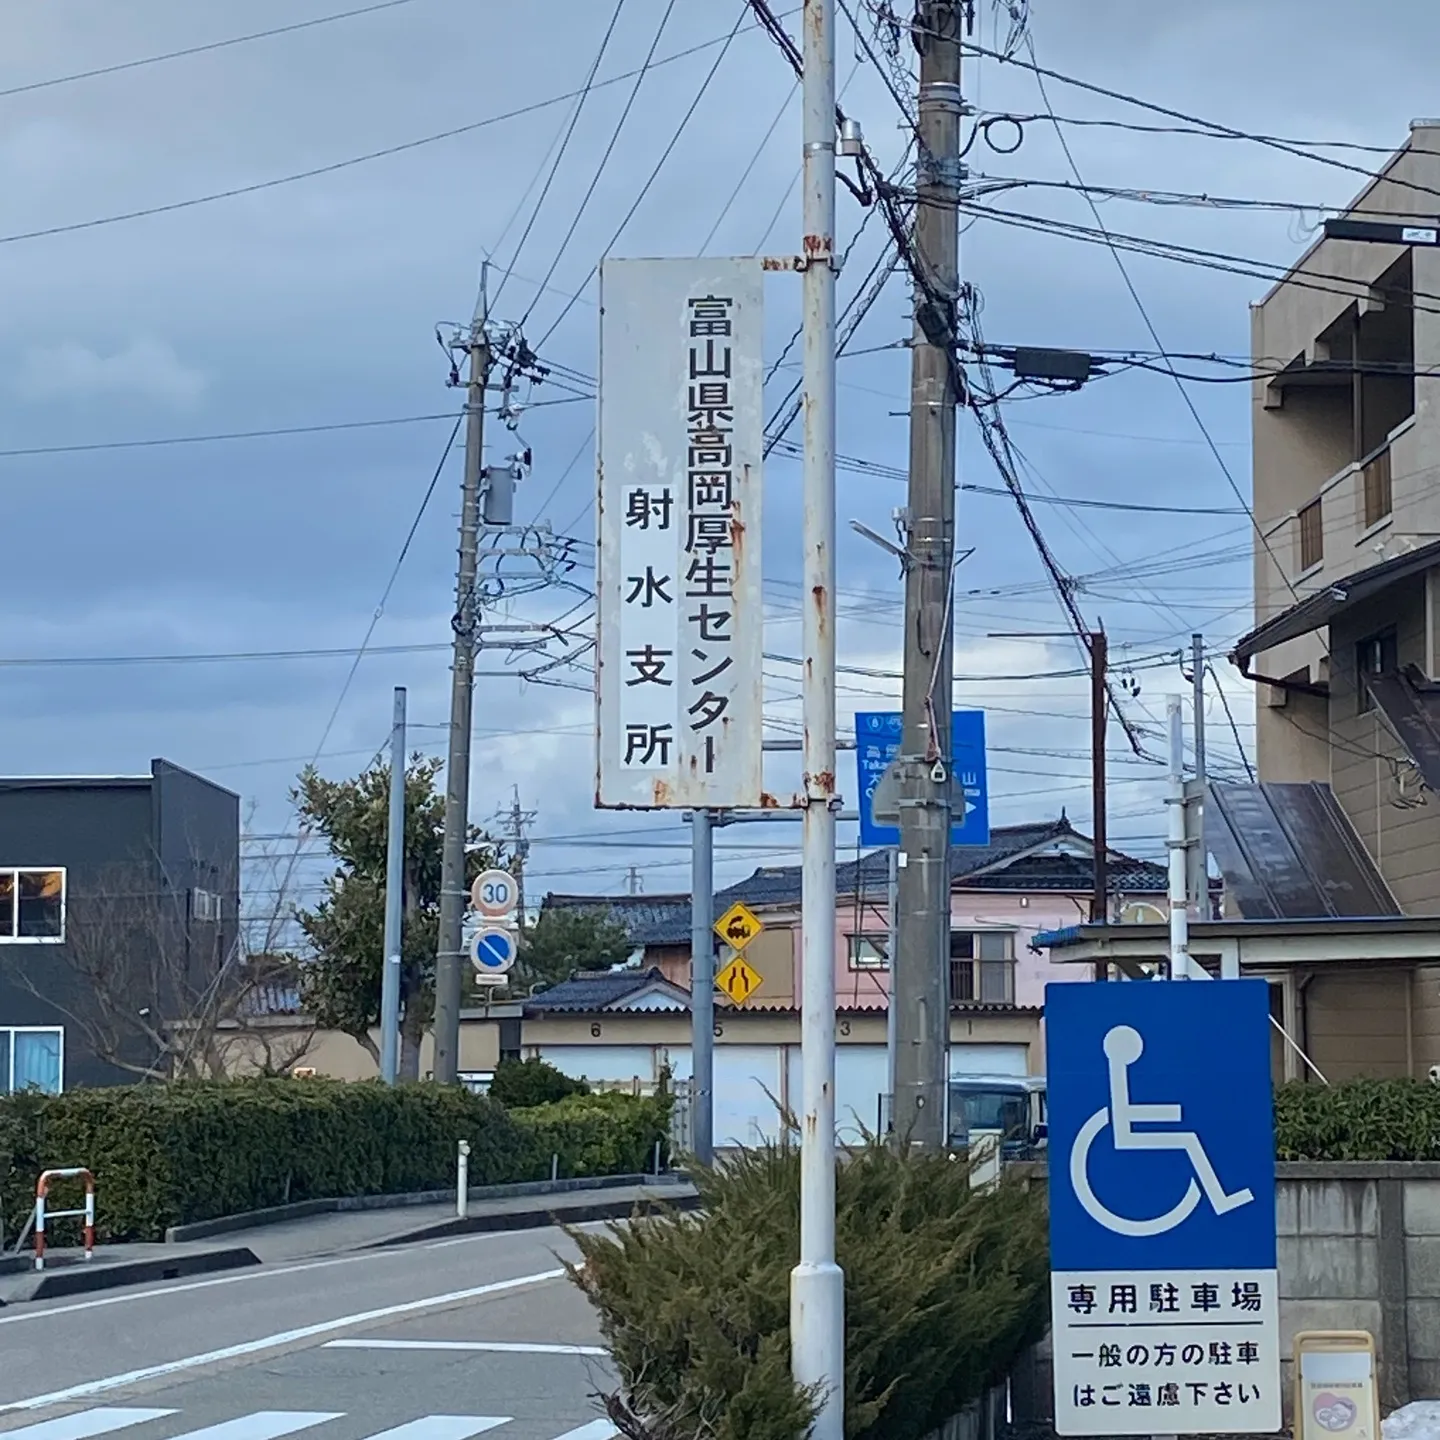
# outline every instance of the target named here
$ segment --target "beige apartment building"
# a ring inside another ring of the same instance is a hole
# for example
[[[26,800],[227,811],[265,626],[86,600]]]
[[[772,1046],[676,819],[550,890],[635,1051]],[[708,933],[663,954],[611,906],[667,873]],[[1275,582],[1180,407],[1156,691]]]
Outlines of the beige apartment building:
[[[1225,913],[1192,922],[1190,954],[1208,973],[1260,975],[1271,983],[1277,1079],[1334,1081],[1360,1075],[1423,1077],[1440,1063],[1440,684],[1440,331],[1440,251],[1433,228],[1440,222],[1440,121],[1414,123],[1409,138],[1353,203],[1344,220],[1390,226],[1384,240],[1320,238],[1252,312],[1255,627],[1235,644],[1231,660],[1256,683],[1258,784],[1211,784],[1205,800],[1205,844],[1225,877]],[[1085,925],[1036,938],[1055,960],[1137,977],[1163,971],[1169,951],[1165,925]]]
[[[1440,724],[1440,623],[1440,249],[1421,232],[1408,244],[1321,238],[1252,312],[1253,438],[1255,628],[1238,642],[1232,658],[1257,684],[1257,756],[1262,783],[1325,783],[1401,911],[1412,916],[1440,914]],[[1440,216],[1440,121],[1422,121],[1351,207],[1348,218],[1420,227]]]

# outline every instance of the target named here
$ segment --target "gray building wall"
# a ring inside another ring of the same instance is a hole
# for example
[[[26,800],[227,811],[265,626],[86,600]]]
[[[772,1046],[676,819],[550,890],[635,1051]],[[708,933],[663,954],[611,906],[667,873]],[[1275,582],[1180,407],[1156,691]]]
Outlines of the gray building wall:
[[[0,779],[0,866],[55,867],[66,870],[67,938],[101,911],[113,912],[117,898],[147,910],[138,927],[142,934],[162,931],[160,916],[170,916],[187,949],[192,976],[214,972],[231,950],[238,928],[239,802],[237,795],[159,759],[148,777]],[[0,944],[0,1026],[60,1026],[64,1031],[64,1087],[130,1083],[137,1075],[102,1058],[88,1033],[97,1015],[95,998],[73,944]],[[196,884],[223,895],[220,924],[195,922],[190,915],[191,892]],[[113,1028],[130,1063],[147,1066],[157,1058],[136,1029],[122,1022]],[[154,991],[133,996],[134,1011],[155,1004]]]

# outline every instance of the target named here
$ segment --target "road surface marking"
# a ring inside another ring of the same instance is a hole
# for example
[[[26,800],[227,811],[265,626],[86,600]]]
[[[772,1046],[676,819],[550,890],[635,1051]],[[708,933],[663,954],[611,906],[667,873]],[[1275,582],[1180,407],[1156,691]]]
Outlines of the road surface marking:
[[[42,1321],[51,1317],[115,1305],[136,1302],[176,1293],[236,1284],[381,1258],[402,1256],[412,1253],[409,1246],[380,1247],[360,1253],[271,1267],[263,1264],[248,1268],[239,1273],[146,1289],[132,1290],[10,1315],[0,1314],[0,1326]],[[462,1238],[464,1242],[512,1238],[516,1232],[486,1232]]]
[[[63,1416],[16,1429],[5,1433],[26,1440],[87,1440],[148,1421],[166,1418],[179,1412],[171,1409],[117,1408],[95,1408],[86,1411]]]
[[[365,1339],[335,1339],[326,1343],[323,1348],[358,1350],[437,1351],[596,1356],[605,1357],[610,1353],[604,1347],[596,1346],[548,1343],[445,1341]]]
[[[531,1287],[566,1277],[565,1269],[556,1269],[347,1315],[182,1358],[86,1382],[23,1400],[0,1404],[0,1413],[44,1408],[188,1370],[277,1349],[329,1333],[495,1294]]]
[[[374,1435],[368,1440],[467,1440],[471,1437],[510,1423],[511,1417],[494,1417],[463,1415],[429,1415]]]
[[[187,1432],[174,1440],[275,1440],[343,1417],[343,1412],[315,1412],[259,1411],[241,1417]]]
[[[556,1438],[556,1440],[615,1440],[619,1433],[608,1420],[598,1420],[572,1430]]]

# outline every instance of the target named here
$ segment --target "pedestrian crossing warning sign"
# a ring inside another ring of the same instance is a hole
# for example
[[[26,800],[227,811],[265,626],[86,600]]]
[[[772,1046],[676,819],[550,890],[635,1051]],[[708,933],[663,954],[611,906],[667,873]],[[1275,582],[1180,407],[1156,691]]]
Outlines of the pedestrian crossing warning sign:
[[[743,1005],[763,983],[763,979],[743,957],[737,954],[721,971],[716,978],[716,984],[736,1005]]]

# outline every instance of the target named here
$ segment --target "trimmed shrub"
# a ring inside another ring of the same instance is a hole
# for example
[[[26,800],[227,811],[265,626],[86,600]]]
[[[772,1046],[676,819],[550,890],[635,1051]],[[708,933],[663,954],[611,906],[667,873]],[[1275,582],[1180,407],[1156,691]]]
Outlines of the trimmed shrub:
[[[548,1169],[551,1155],[559,1155],[559,1172],[562,1177],[591,1177],[612,1174],[639,1174],[653,1169],[656,1143],[660,1142],[662,1163],[668,1162],[671,1097],[663,1091],[653,1097],[638,1098],[616,1093],[576,1095],[557,1102],[511,1113],[513,1120],[526,1132]]]
[[[498,1063],[488,1092],[492,1099],[512,1110],[527,1108],[553,1103],[575,1095],[589,1095],[589,1086],[582,1080],[575,1080],[536,1056],[523,1061],[505,1060]]]
[[[457,1141],[469,1140],[471,1184],[481,1186],[548,1178],[552,1153],[560,1153],[562,1174],[601,1174],[607,1155],[632,1161],[647,1134],[651,1150],[662,1117],[654,1102],[607,1096],[608,1108],[576,1118],[566,1107],[591,1100],[581,1096],[533,1111],[510,1112],[490,1099],[455,1087],[284,1078],[220,1082],[185,1082],[0,1098],[0,1154],[11,1162],[0,1166],[0,1211],[12,1236],[33,1202],[35,1179],[44,1168],[84,1164],[97,1176],[97,1230],[102,1241],[159,1240],[170,1226],[311,1199],[442,1190],[454,1185]],[[72,1189],[56,1184],[55,1205],[72,1209]]]
[[[914,1440],[931,1432],[1006,1375],[1019,1355],[1042,1334],[1048,1311],[1048,1252],[1043,1190],[1011,1179],[988,1191],[971,1190],[968,1167],[942,1155],[899,1153],[872,1142],[837,1170],[837,1257],[846,1277],[846,1433],[850,1440]],[[814,1397],[797,1391],[790,1377],[789,1278],[799,1244],[799,1155],[794,1149],[773,1147],[743,1152],[713,1172],[695,1172],[703,1209],[694,1216],[670,1212],[640,1217],[603,1235],[575,1233],[583,1261],[570,1274],[595,1307],[622,1386],[607,1402],[612,1418],[626,1435],[675,1440],[703,1433],[715,1440],[799,1440],[813,1420]]]
[[[1277,1088],[1275,1099],[1276,1154],[1279,1160],[1344,1161],[1420,1161],[1440,1159],[1440,1087],[1413,1079],[1357,1079],[1330,1086],[1295,1081]]]

